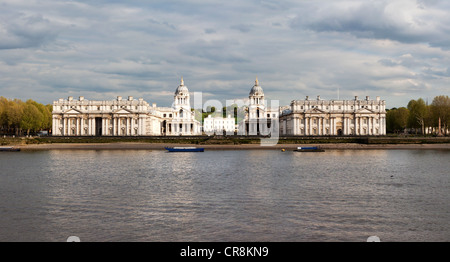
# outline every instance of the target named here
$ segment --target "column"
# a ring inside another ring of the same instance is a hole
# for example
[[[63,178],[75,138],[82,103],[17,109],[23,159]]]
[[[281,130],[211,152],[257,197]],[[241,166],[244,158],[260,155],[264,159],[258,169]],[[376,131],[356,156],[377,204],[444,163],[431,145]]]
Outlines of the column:
[[[81,135],[86,135],[84,128],[85,120],[84,115],[81,119],[81,123],[80,127],[81,131]]]
[[[68,122],[67,117],[66,119],[63,115],[63,124],[62,135],[67,135],[67,132],[66,131],[68,123],[66,122]]]
[[[105,135],[110,135],[109,130],[109,119],[110,121],[109,117],[108,117],[104,119],[105,123],[105,129],[103,133]]]
[[[337,135],[335,131],[335,118],[333,117],[329,120],[331,120],[331,124],[330,131],[331,135]]]
[[[77,117],[73,119],[75,120],[75,127],[74,131],[76,137],[77,136],[79,135],[79,118]]]
[[[363,120],[362,122],[363,118],[361,117],[357,118],[359,119],[359,134],[362,135],[362,134]]]
[[[122,118],[118,117],[117,120],[117,135],[120,136],[122,135]]]
[[[138,134],[140,135],[144,135],[143,124],[143,118],[139,116],[138,123]]]
[[[348,134],[347,132],[348,120],[348,119],[344,114],[343,119],[343,126],[342,133],[343,135],[347,135]]]
[[[91,117],[93,118],[90,118],[90,134],[91,136],[95,136],[95,118]]]
[[[114,136],[115,136],[116,132],[116,119],[113,115],[112,117],[112,126],[111,135]]]
[[[322,117],[318,117],[317,120],[318,120],[317,129],[317,135],[321,135],[321,129],[320,131],[321,127],[321,123]]]
[[[56,135],[57,126],[56,121],[56,120],[53,116],[52,121],[52,136]]]
[[[293,117],[293,128],[292,133],[293,135],[297,135],[298,134],[297,129],[298,131],[298,121],[299,119],[294,116]]]
[[[68,135],[72,135],[72,121],[71,120],[73,119],[69,118],[68,119],[68,132],[67,130],[68,134]]]

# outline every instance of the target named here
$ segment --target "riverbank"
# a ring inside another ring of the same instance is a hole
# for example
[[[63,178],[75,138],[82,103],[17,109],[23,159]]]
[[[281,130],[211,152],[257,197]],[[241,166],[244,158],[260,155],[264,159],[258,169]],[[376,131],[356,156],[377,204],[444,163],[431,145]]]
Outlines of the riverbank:
[[[15,146],[23,150],[165,150],[164,147],[172,147],[176,146],[180,147],[185,146],[193,146],[192,144],[168,143],[164,144],[158,143],[146,143],[124,142],[119,142],[117,143],[65,143],[43,144],[32,144]],[[317,146],[324,149],[335,150],[353,150],[376,149],[445,149],[450,150],[450,144],[366,144],[344,143],[330,143],[328,144],[308,144],[308,146]],[[293,150],[302,145],[303,144],[278,144],[271,146],[262,146],[258,144],[225,145],[220,145],[198,145],[198,147],[202,147],[208,150],[280,150]]]
[[[165,146],[171,147],[176,146],[193,146],[221,150],[231,149],[235,150],[244,149],[295,149],[300,146],[318,146],[325,149],[450,149],[450,137],[411,137],[393,136],[371,137],[356,137],[352,136],[342,137],[325,137],[321,136],[313,137],[297,137],[291,136],[281,137],[272,140],[266,138],[247,136],[219,136],[215,137],[201,136],[193,136],[189,137],[18,137],[6,137],[0,138],[0,146],[14,146],[22,149],[29,150],[72,149],[82,149],[105,150],[109,149],[120,150],[132,149],[137,150],[141,149],[148,150],[164,150]],[[266,142],[272,142],[273,146],[262,146]]]

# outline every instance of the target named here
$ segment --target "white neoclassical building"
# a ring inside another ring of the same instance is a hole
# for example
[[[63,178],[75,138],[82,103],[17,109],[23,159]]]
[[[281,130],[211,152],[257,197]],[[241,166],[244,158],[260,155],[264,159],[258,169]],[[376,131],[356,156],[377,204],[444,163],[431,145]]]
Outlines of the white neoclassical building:
[[[161,128],[158,114],[155,113],[156,107],[155,103],[151,106],[141,98],[137,100],[130,96],[128,99],[123,99],[119,95],[116,100],[108,101],[89,101],[80,96],[77,101],[70,97],[53,102],[53,127],[52,131],[54,136],[123,136],[146,135],[158,135]]]
[[[256,78],[254,86],[251,89],[249,93],[249,103],[247,108],[245,118],[239,123],[238,130],[239,134],[244,135],[269,135],[274,125],[278,126],[279,109],[278,107],[274,108],[268,106],[264,94],[263,90],[259,83],[258,79]]]
[[[158,107],[154,104],[150,105],[141,98],[137,100],[130,96],[126,100],[119,96],[115,100],[107,101],[90,101],[81,96],[77,101],[71,97],[53,102],[53,121],[52,136],[128,136],[193,135],[201,134],[200,122],[194,119],[194,113],[190,110],[189,92],[182,78],[180,86],[179,85],[175,92],[173,107]]]
[[[322,100],[319,95],[316,99],[310,100],[307,96],[305,100],[295,100],[291,102],[290,107],[282,111],[280,118],[280,135],[309,136],[332,135],[340,136],[345,135],[365,136],[370,135],[386,135],[386,120],[385,101],[377,97],[376,100],[370,100],[368,96],[363,100],[358,99],[356,96],[354,100]]]
[[[209,114],[208,117],[204,118],[203,125],[203,131],[208,135],[214,135],[212,134],[221,135],[225,133],[228,134],[234,134],[235,130],[235,118],[231,117],[231,115],[229,115],[225,118],[221,116],[217,116],[213,117]]]
[[[201,123],[195,119],[195,114],[190,105],[190,93],[182,77],[180,85],[175,89],[173,107],[158,107],[154,104],[150,105],[141,98],[135,99],[129,96],[126,100],[119,96],[115,100],[107,101],[92,101],[79,97],[78,101],[71,97],[53,102],[53,122],[52,135],[59,136],[189,136],[202,134]],[[275,132],[282,136],[333,136],[350,135],[361,136],[386,134],[386,120],[385,101],[376,96],[376,100],[367,99],[339,100],[322,100],[319,95],[316,99],[293,100],[289,106],[273,106],[273,100],[269,108],[262,88],[257,78],[248,96],[248,103],[244,103],[245,115],[242,121],[238,125],[238,135],[271,135]],[[235,131],[235,119],[230,116],[226,118],[207,117],[204,121],[203,132],[208,133],[223,134],[223,130],[228,134]]]
[[[165,135],[201,135],[201,125],[199,121],[195,119],[195,114],[190,105],[190,96],[188,88],[184,84],[183,78],[181,78],[181,83],[177,88],[175,92],[174,98],[174,102],[172,107],[167,113],[170,117],[164,120],[162,124],[164,128],[162,133]]]

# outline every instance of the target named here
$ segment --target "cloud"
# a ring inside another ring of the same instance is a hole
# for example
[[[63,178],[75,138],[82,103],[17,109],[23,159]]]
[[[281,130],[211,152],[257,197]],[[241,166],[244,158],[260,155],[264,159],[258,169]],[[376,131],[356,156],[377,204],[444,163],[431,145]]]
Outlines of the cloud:
[[[16,14],[7,16],[1,19],[0,32],[0,49],[12,49],[23,48],[38,47],[55,39],[59,33],[61,28],[48,20],[41,15],[30,15],[20,14]]]
[[[450,1],[366,0],[295,0],[203,1],[199,0],[105,1],[3,0],[0,7],[0,95],[25,99],[32,98],[48,103],[60,97],[84,95],[87,99],[100,98],[109,99],[118,95],[140,97],[162,105],[170,105],[175,90],[182,75],[191,92],[202,91],[210,98],[222,100],[247,97],[257,75],[268,99],[279,99],[281,105],[289,104],[291,100],[320,95],[325,99],[336,99],[338,88],[341,98],[380,96],[388,101],[388,105],[404,106],[408,99],[448,93],[450,54],[449,48],[450,28]],[[405,95],[392,97],[393,93]]]
[[[377,1],[334,1],[330,4],[323,4],[323,1],[314,1],[315,3],[308,2],[297,16],[292,20],[291,27],[299,29],[306,29],[321,32],[335,32],[348,33],[356,37],[361,38],[388,39],[405,43],[427,43],[433,46],[445,48],[450,48],[450,43],[449,26],[450,18],[448,14],[448,4],[441,1],[434,1],[435,5],[426,5],[426,1],[395,0],[397,1],[382,0]]]

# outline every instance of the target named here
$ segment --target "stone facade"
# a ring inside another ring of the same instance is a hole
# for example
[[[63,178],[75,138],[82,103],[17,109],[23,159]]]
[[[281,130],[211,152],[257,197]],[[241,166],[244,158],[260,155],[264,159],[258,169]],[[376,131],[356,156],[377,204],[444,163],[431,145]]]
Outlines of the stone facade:
[[[227,134],[234,134],[235,130],[235,118],[233,118],[229,115],[225,118],[221,116],[213,117],[209,114],[208,117],[204,118],[203,127],[203,132],[204,132],[208,135],[212,135],[214,134],[221,135],[225,132]]]
[[[172,107],[158,107],[154,104],[150,105],[141,98],[136,100],[131,97],[124,99],[120,96],[111,101],[90,101],[80,97],[77,101],[71,97],[53,102],[53,136],[183,136],[202,135],[201,123],[195,117],[194,112],[191,108],[189,91],[181,78],[181,82],[174,93],[174,102]],[[361,100],[357,97],[353,100],[322,100],[319,96],[315,99],[293,100],[289,106],[268,107],[262,88],[257,78],[254,85],[250,90],[248,103],[244,105],[245,111],[245,117],[238,125],[237,134],[242,135],[260,135],[267,136],[276,133],[282,136],[335,136],[350,135],[359,136],[386,135],[386,120],[385,101],[378,97],[374,100],[367,99]],[[235,134],[235,119],[230,117],[226,118],[219,117],[212,118],[208,117],[204,121],[203,131],[208,134]]]
[[[77,101],[71,97],[53,102],[53,126],[52,131],[54,136],[132,136],[191,135],[197,135],[201,134],[199,121],[195,120],[194,115],[190,108],[189,96],[189,92],[182,79],[181,84],[175,93],[173,107],[156,107],[156,104],[150,105],[141,98],[137,100],[130,96],[127,100],[119,96],[116,100],[108,101],[90,101],[80,97]]]
[[[254,85],[251,89],[249,95],[249,102],[244,120],[239,123],[238,133],[242,135],[269,135],[274,124],[277,125],[278,123],[279,111],[279,107],[273,108],[267,106],[263,90],[259,83],[257,78]]]
[[[314,100],[310,100],[307,96],[305,100],[296,100],[292,101],[289,108],[283,110],[280,117],[280,135],[309,136],[332,135],[336,136],[347,135],[365,136],[370,135],[386,135],[386,120],[385,101],[377,97],[376,100],[370,100],[368,96],[363,100],[358,99],[356,96],[354,100],[322,100],[319,96]]]

